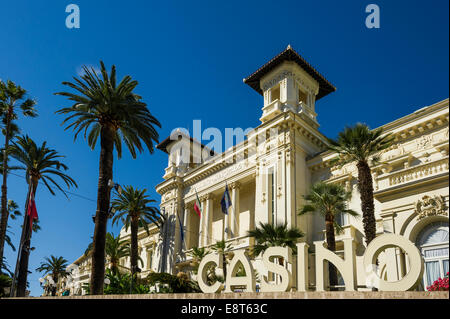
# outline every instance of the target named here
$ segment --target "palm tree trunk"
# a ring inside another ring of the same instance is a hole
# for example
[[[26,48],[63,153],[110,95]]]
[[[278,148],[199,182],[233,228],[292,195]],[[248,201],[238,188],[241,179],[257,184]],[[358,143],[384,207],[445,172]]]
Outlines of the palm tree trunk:
[[[106,125],[102,125],[101,132],[101,148],[99,166],[99,179],[98,184],[97,207],[95,218],[95,225],[93,241],[92,268],[90,283],[91,294],[95,295],[99,295],[103,294],[104,279],[105,271],[105,249],[108,215],[110,200],[110,193],[111,189],[108,185],[108,181],[112,180],[113,164],[114,136],[115,133],[113,127]]]
[[[55,283],[55,286],[52,292],[52,296],[56,296],[58,288],[58,284],[59,276],[57,273],[54,273],[52,276],[53,279]]]
[[[26,288],[28,272],[29,257],[30,253],[32,229],[30,229],[29,225],[30,221],[26,210],[24,218],[23,230],[24,232],[24,243],[22,247],[22,250],[19,262],[19,270],[17,282],[17,297],[24,297],[26,293]],[[32,195],[34,199],[38,184],[38,179],[32,178],[31,185],[32,183]],[[29,201],[28,197],[26,201]]]
[[[3,162],[3,178],[1,190],[1,210],[0,233],[0,266],[3,262],[4,250],[5,239],[9,214],[7,204],[7,167],[8,155],[7,150],[9,147],[10,124],[11,120],[12,110],[13,109],[9,108],[7,119],[5,137],[4,155]],[[2,267],[0,267],[0,273],[2,273]]]
[[[225,252],[222,252],[223,269],[224,279],[226,282],[227,270],[227,262]]]
[[[132,217],[131,220],[131,252],[130,256],[131,270],[132,275],[135,273],[138,265],[138,227],[139,219],[136,217]]]
[[[373,184],[370,167],[367,162],[361,161],[357,163],[358,173],[358,189],[360,193],[361,205],[363,216],[363,224],[365,236],[367,246],[376,236],[376,224],[374,208],[373,189]]]
[[[326,234],[327,248],[332,251],[335,252],[336,248],[335,238],[334,221],[334,217],[333,215],[328,213],[325,217]],[[337,277],[337,270],[335,266],[333,264],[329,263],[329,278],[330,290],[335,292],[337,288],[331,286],[336,286],[338,282]]]

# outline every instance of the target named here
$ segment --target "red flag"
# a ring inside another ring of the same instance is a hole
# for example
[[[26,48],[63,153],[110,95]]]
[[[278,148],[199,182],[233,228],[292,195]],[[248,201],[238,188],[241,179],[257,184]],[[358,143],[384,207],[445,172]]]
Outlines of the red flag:
[[[28,217],[29,215],[30,223],[30,231],[32,230],[33,220],[38,219],[37,209],[36,208],[35,202],[33,197],[31,197],[29,203],[27,213]]]
[[[201,204],[199,199],[198,196],[197,191],[196,193],[196,201],[194,203],[194,209],[196,213],[197,213],[200,218],[201,216]]]

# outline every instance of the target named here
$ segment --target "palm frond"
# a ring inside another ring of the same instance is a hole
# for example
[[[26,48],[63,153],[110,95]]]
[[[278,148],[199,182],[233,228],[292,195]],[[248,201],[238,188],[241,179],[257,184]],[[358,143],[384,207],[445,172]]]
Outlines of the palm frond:
[[[114,130],[114,143],[119,159],[122,155],[122,140],[125,144],[134,159],[138,152],[144,152],[144,144],[151,154],[154,150],[154,143],[158,143],[159,135],[154,126],[161,127],[160,123],[149,111],[146,104],[141,101],[141,97],[133,92],[139,83],[127,75],[117,84],[115,67],[113,64],[109,76],[103,61],[100,61],[100,77],[93,68],[82,67],[84,74],[78,78],[74,76],[74,83],[66,82],[61,83],[76,91],[76,93],[60,92],[54,94],[64,96],[75,103],[71,106],[59,109],[56,113],[68,116],[61,123],[74,131],[74,140],[82,131],[90,147],[94,149],[99,136],[102,136],[102,128],[111,126]]]

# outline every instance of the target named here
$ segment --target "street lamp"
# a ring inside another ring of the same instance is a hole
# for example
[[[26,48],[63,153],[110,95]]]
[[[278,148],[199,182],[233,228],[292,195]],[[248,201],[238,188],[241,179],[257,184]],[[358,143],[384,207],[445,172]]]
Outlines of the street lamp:
[[[110,179],[108,182],[108,187],[112,188],[110,189],[114,188],[119,194],[120,196],[122,193],[122,187],[119,185],[121,184],[115,183]]]

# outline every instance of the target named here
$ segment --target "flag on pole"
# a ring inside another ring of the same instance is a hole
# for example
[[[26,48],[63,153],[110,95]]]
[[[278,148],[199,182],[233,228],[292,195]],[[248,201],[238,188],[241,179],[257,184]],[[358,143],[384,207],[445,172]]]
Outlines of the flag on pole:
[[[228,214],[228,210],[231,205],[232,207],[232,204],[229,193],[227,184],[226,183],[225,191],[221,200],[221,204],[222,210],[224,214]]]
[[[194,209],[198,215],[200,218],[201,216],[201,204],[196,190],[196,199],[194,205]]]
[[[38,216],[36,207],[33,195],[31,195],[30,198],[28,207],[27,212],[28,217],[29,215],[30,225],[30,231],[32,230],[33,220],[39,219],[38,218]]]

